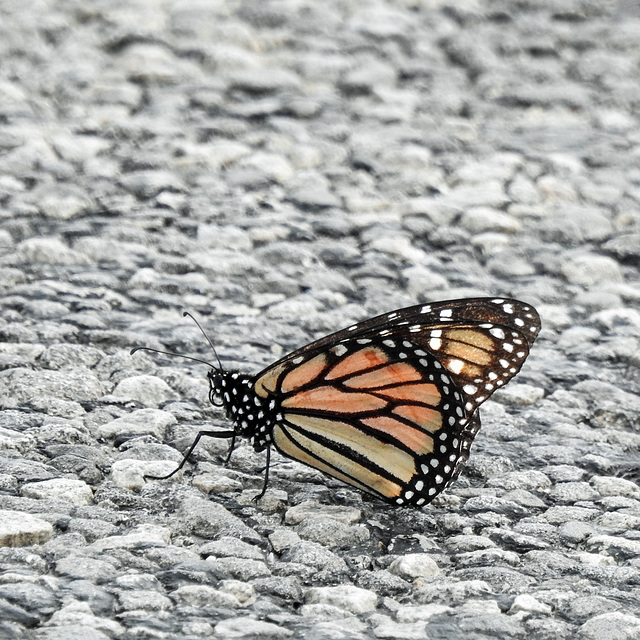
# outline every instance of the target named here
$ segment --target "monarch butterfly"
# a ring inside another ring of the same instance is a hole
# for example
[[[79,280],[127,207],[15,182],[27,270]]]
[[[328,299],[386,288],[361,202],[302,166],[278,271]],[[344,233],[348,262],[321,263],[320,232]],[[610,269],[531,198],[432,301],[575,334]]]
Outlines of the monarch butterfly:
[[[393,504],[420,507],[430,502],[456,478],[480,426],[478,406],[520,370],[541,327],[538,313],[532,306],[510,298],[472,298],[417,305],[376,316],[322,338],[291,353],[254,376],[224,370],[216,353],[219,367],[209,364],[209,401],[223,408],[234,429],[199,432],[178,468],[162,480],[180,470],[202,436],[231,438],[229,458],[238,437],[248,438],[255,450],[268,452],[262,497],[267,487],[271,446],[283,455],[303,463]]]

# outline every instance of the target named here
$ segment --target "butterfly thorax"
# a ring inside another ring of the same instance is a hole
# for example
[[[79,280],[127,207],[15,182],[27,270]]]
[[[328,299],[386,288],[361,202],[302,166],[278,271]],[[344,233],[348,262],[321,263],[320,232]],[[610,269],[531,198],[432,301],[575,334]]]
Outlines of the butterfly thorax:
[[[212,369],[208,375],[210,387],[209,394],[210,401],[216,406],[224,407],[228,419],[233,422],[235,433],[239,436],[249,439],[257,452],[261,451],[268,447],[271,441],[271,434],[279,412],[279,408],[273,399],[265,399],[256,394],[254,388],[254,381],[252,377],[238,372],[217,371]]]

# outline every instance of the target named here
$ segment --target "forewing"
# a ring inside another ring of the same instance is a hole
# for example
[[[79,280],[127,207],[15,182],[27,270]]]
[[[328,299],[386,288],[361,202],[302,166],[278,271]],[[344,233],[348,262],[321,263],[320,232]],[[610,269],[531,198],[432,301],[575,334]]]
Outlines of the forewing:
[[[445,487],[455,470],[462,447],[462,432],[470,417],[463,406],[463,399],[455,384],[437,360],[415,344],[398,345],[392,340],[370,340],[361,338],[340,343],[312,357],[299,356],[287,366],[279,365],[256,381],[256,388],[279,399],[281,417],[273,431],[273,442],[280,452],[359,488],[399,504],[426,504]]]
[[[315,341],[288,355],[274,366],[289,367],[291,362],[303,355],[324,351],[332,345],[363,338],[395,340],[399,346],[404,340],[420,346],[439,361],[448,372],[465,397],[466,409],[469,415],[498,388],[510,380],[521,368],[540,329],[540,318],[533,307],[517,300],[502,298],[472,298],[417,305],[384,314],[351,326]]]

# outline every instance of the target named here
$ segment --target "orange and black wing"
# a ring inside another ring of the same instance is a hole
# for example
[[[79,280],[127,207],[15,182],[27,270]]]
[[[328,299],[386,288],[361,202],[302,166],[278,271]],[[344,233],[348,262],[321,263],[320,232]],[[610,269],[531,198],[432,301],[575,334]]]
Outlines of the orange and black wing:
[[[283,454],[391,502],[419,506],[430,502],[457,474],[459,467],[468,457],[469,448],[479,428],[478,406],[519,371],[540,328],[539,317],[532,307],[515,300],[488,298],[460,300],[412,307],[373,318],[316,341],[279,361],[255,377],[254,390],[259,398],[274,400],[280,409],[271,436],[275,447]]]

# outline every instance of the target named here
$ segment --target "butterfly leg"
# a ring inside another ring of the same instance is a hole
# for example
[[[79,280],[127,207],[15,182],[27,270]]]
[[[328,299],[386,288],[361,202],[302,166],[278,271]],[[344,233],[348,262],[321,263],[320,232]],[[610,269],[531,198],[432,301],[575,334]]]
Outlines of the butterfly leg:
[[[203,436],[218,438],[231,438],[235,441],[235,431],[200,431],[196,436],[192,444],[175,470],[164,476],[143,475],[144,480],[165,480],[170,478],[183,468],[191,454]]]
[[[270,461],[271,449],[270,445],[266,450],[267,456],[265,469],[264,482],[262,490],[258,495],[253,498],[253,501],[256,502],[262,498],[265,495],[267,488],[269,476]]]
[[[232,437],[231,435],[231,441],[226,458],[225,459],[224,464],[226,467],[230,461],[232,454],[235,449],[236,441],[236,434],[234,430]]]

